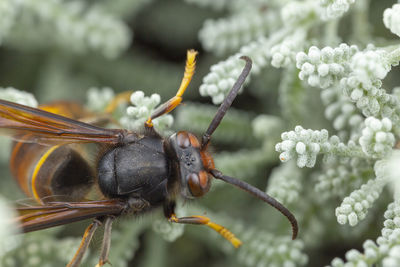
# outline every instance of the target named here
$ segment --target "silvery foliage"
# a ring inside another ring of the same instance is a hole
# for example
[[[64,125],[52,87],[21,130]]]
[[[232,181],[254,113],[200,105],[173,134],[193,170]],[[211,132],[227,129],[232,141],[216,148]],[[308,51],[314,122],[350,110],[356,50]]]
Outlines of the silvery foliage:
[[[281,86],[281,94],[297,93],[305,87],[310,87],[312,91],[321,95],[325,118],[332,124],[332,128],[316,130],[297,125],[294,129],[283,132],[274,149],[280,153],[279,158],[285,165],[292,159],[299,168],[313,168],[323,170],[315,173],[318,182],[314,189],[321,194],[321,199],[339,195],[344,198],[341,205],[336,208],[336,221],[340,224],[356,225],[365,218],[386,185],[392,181],[387,171],[391,168],[387,161],[395,151],[395,146],[400,137],[400,105],[399,90],[383,88],[383,81],[394,66],[398,65],[400,58],[400,46],[375,47],[372,43],[367,45],[368,39],[359,39],[365,42],[351,44],[338,41],[338,22],[345,13],[355,17],[354,22],[362,34],[368,32],[363,14],[368,11],[368,1],[322,0],[320,1],[292,1],[270,2],[268,12],[274,9],[280,12],[280,20],[276,20],[274,25],[269,25],[272,32],[261,36],[257,35],[237,49],[237,53],[212,66],[209,73],[204,78],[200,90],[201,95],[210,96],[215,104],[220,103],[233,84],[234,78],[244,66],[237,57],[241,55],[248,55],[254,59],[256,70],[250,75],[259,75],[269,64],[273,67],[284,69],[285,74],[298,75],[299,82],[295,83],[292,77],[289,84],[286,75]],[[294,190],[301,190],[301,187],[287,184],[276,187],[278,176],[284,181],[291,176],[296,178],[296,171],[288,167],[272,172],[270,183],[270,193],[286,202],[290,199],[297,198]],[[339,260],[334,259],[333,266],[366,266],[374,262],[368,258],[378,254],[373,252],[371,242],[366,242],[364,247],[368,253],[363,256],[355,251],[349,251],[346,257],[350,265],[340,265]],[[400,36],[400,4],[394,4],[392,8],[385,10],[383,20],[386,27],[393,33]],[[399,262],[396,252],[399,248],[398,243],[400,239],[394,234],[390,240],[397,240],[389,251],[385,245],[380,248],[386,251],[385,258],[375,257],[376,262],[389,266]],[[289,109],[300,104],[294,102],[297,98],[284,97],[287,101],[282,101],[282,109]],[[325,26],[324,36],[313,35],[317,26]],[[232,28],[225,28],[231,34],[229,37],[219,36],[226,41],[234,39]],[[227,51],[226,46],[209,48],[214,52]],[[213,41],[202,35],[201,39],[205,47]],[[231,10],[231,17],[244,14],[238,11]],[[320,154],[322,159],[321,163],[317,160]],[[284,110],[284,114],[295,114]],[[315,115],[311,110],[308,116]],[[234,41],[235,46],[241,42]],[[243,31],[243,23],[239,29]],[[258,9],[261,14],[264,10]],[[398,193],[393,197],[397,199]]]

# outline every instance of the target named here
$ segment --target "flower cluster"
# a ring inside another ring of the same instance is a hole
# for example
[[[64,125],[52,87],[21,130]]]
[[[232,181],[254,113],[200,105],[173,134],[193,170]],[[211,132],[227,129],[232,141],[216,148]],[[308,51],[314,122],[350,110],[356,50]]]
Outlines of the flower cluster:
[[[336,210],[335,215],[336,213],[338,223],[343,224],[349,223],[350,226],[354,226],[358,224],[358,222],[364,219],[366,215],[369,208],[371,208],[374,202],[379,196],[386,182],[379,179],[375,180],[369,180],[367,184],[365,184],[358,190],[352,192],[349,196],[345,198],[340,206]]]
[[[50,0],[52,1],[40,0],[36,1],[22,1],[18,16],[19,19],[14,23],[16,28],[14,29],[12,38],[15,42],[22,41],[26,36],[30,36],[30,33],[25,34],[26,28],[33,27],[47,37],[47,44],[54,44],[67,50],[79,53],[91,51],[96,51],[102,53],[105,57],[114,58],[127,48],[131,39],[131,35],[129,30],[125,24],[121,21],[107,13],[99,7],[86,5],[84,2],[76,1]]]
[[[283,24],[288,27],[299,27],[304,26],[314,20],[317,10],[317,6],[314,2],[316,1],[290,1],[284,5],[281,10],[281,16]]]
[[[222,102],[225,96],[236,80],[242,70],[245,63],[239,59],[241,55],[245,55],[251,58],[253,61],[252,73],[257,74],[261,71],[261,69],[267,65],[270,54],[270,48],[281,41],[288,33],[287,29],[282,29],[274,34],[268,39],[261,37],[256,40],[244,46],[240,50],[240,52],[230,57],[224,61],[222,61],[212,66],[209,73],[203,78],[203,82],[199,89],[200,94],[203,96],[211,96],[214,104],[218,104]],[[249,78],[247,78],[247,83],[249,82]]]
[[[344,224],[348,223],[352,226],[357,225],[359,221],[363,220],[365,217],[369,208],[371,208],[373,203],[379,196],[383,188],[389,180],[388,179],[387,171],[385,169],[387,165],[387,161],[383,160],[376,162],[374,167],[376,178],[369,180],[366,184],[362,185],[360,189],[354,191],[347,197],[345,197],[341,205],[335,211],[337,219],[340,224]]]
[[[248,12],[244,13],[240,13],[232,17],[225,19],[225,18],[214,21],[215,20],[207,20],[199,33],[199,38],[203,46],[207,51],[211,51],[219,55],[238,50],[241,46],[266,34],[270,29],[276,19],[275,13],[271,12],[268,13],[256,11],[252,13]]]
[[[33,95],[33,94],[23,91],[21,91],[12,87],[2,88],[0,86],[0,99],[8,100],[9,101],[14,102],[32,107],[37,107],[38,103],[36,99]]]
[[[302,188],[301,177],[301,173],[292,171],[297,167],[293,164],[288,163],[280,166],[274,169],[271,174],[269,179],[269,183],[267,189],[267,193],[286,205],[294,203],[299,199],[299,193]],[[295,173],[297,175],[292,175]]]
[[[395,266],[399,261],[398,253],[400,245],[400,205],[399,200],[397,200],[389,205],[388,208],[384,215],[386,219],[384,222],[384,227],[382,230],[382,236],[377,239],[377,243],[382,251],[386,256],[382,261],[385,266]]]
[[[10,30],[14,24],[20,7],[21,1],[1,1],[0,4],[0,14],[2,14],[0,18],[0,45],[2,44],[3,38],[7,36]]]
[[[107,87],[101,88],[92,87],[88,89],[87,96],[87,107],[91,110],[97,112],[104,112],[107,106],[114,97],[114,92],[111,88]]]
[[[282,142],[277,144],[275,148],[277,152],[281,152],[279,157],[281,161],[285,162],[297,155],[297,165],[300,167],[313,167],[315,164],[317,156],[321,150],[325,151],[325,150],[329,149],[330,145],[328,141],[328,130],[316,131],[309,130],[304,129],[300,126],[296,126],[294,131],[286,132],[282,133]]]
[[[335,19],[342,16],[345,12],[347,12],[351,4],[352,4],[356,1],[354,0],[320,0],[320,4],[323,9],[324,7],[324,12],[321,13],[323,19]]]
[[[390,132],[392,129],[392,125],[391,121],[387,118],[380,120],[373,117],[368,117],[365,121],[365,127],[362,131],[362,135],[359,140],[359,142],[365,154],[369,155],[375,158],[381,158],[389,153],[394,145],[395,141],[394,135]]]
[[[211,67],[211,72],[203,78],[203,84],[200,86],[199,91],[202,96],[211,96],[214,104],[218,104],[222,102],[225,97],[225,95],[232,87],[235,82],[235,77],[238,77],[245,63],[236,57],[232,57],[227,60]]]
[[[359,126],[363,123],[363,118],[354,105],[346,97],[342,95],[342,91],[340,87],[337,86],[333,86],[321,91],[321,99],[324,104],[326,108],[324,113],[326,118],[332,121],[332,125],[336,131],[340,131],[339,136],[346,133],[343,130],[351,129],[358,130]]]
[[[17,228],[18,227],[15,223],[14,224],[12,218],[16,215],[13,209],[7,202],[3,197],[0,197],[0,252],[0,259],[9,251],[15,248],[20,243],[20,238],[16,234],[19,232]]]
[[[253,232],[252,234],[247,236],[247,238],[252,237],[248,240],[248,244],[241,249],[238,253],[238,260],[241,261],[244,265],[249,267],[254,266],[260,266],[264,267],[271,266],[305,266],[308,260],[308,257],[302,253],[303,243],[299,240],[292,241],[289,237],[276,237],[267,233]]]
[[[274,67],[278,68],[283,67],[287,67],[293,64],[295,60],[297,53],[302,50],[306,36],[306,32],[301,28],[292,35],[284,39],[284,41],[272,47],[271,50],[272,57],[271,64]]]
[[[324,158],[326,165],[322,171],[317,176],[317,182],[314,187],[315,191],[319,193],[321,197],[326,198],[333,195],[341,197],[345,197],[350,191],[351,193],[352,188],[358,188],[367,180],[373,177],[374,173],[372,169],[369,166],[368,161],[363,159],[354,157],[354,158],[349,159],[347,163],[342,159],[340,163],[339,163],[337,158],[330,159]],[[345,189],[347,186],[349,189]]]
[[[351,60],[350,67],[352,71],[349,75],[341,80],[340,84],[344,91],[351,101],[356,103],[357,107],[362,111],[365,116],[376,116],[378,115],[392,118],[399,121],[398,101],[395,97],[386,93],[385,90],[380,88],[382,83],[381,81],[387,74],[390,69],[390,65],[387,58],[387,53],[382,50],[373,51],[368,49],[367,51],[359,52],[354,55]]]
[[[383,16],[383,21],[386,27],[393,33],[399,36],[400,36],[400,4],[394,4],[392,7],[385,10]]]
[[[383,266],[393,267],[398,265],[399,260],[400,238],[400,202],[397,200],[390,204],[384,215],[386,219],[383,224],[384,226],[381,232],[381,236],[377,238],[376,243],[371,240],[366,240],[363,245],[364,253],[360,253],[359,251],[353,249],[347,252],[345,256],[348,263],[345,263],[341,258],[335,258],[330,265],[333,267],[356,266],[371,266],[380,264]]]
[[[349,141],[347,145],[341,142],[337,136],[328,137],[328,131],[324,129],[320,131],[314,131],[310,129],[304,129],[300,126],[296,126],[294,131],[284,132],[281,137],[283,141],[275,145],[275,150],[281,153],[279,157],[282,162],[285,162],[297,156],[297,165],[300,167],[307,167],[312,168],[315,164],[317,155],[320,153],[329,153],[340,154],[346,157],[354,156],[365,157],[362,153],[361,148],[357,146],[353,141]]]
[[[13,267],[26,265],[34,267],[44,266],[48,267],[56,265],[66,265],[73,256],[75,252],[75,248],[79,246],[80,238],[66,238],[62,240],[56,240],[51,238],[51,236],[41,235],[37,233],[24,237],[23,244],[15,250],[12,250],[3,256],[0,261],[2,266],[7,267]]]
[[[307,53],[301,52],[296,55],[296,67],[300,69],[299,78],[302,80],[306,80],[312,86],[324,89],[332,85],[344,76],[349,70],[349,60],[359,49],[355,46],[349,46],[343,43],[338,48],[325,47],[320,50],[317,46],[312,46]]]
[[[130,100],[133,106],[129,106],[126,111],[126,114],[121,117],[119,121],[123,127],[127,129],[134,130],[142,129],[144,123],[151,115],[156,106],[160,103],[161,99],[158,94],[153,94],[149,97],[145,97],[144,93],[141,91],[135,91],[131,96]],[[170,128],[173,122],[173,116],[168,114],[161,117],[157,118],[153,120],[154,127],[161,132]]]

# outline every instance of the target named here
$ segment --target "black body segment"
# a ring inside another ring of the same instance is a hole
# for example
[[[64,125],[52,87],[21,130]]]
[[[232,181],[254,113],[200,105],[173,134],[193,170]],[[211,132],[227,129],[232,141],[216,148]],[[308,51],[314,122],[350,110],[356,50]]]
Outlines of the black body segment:
[[[167,181],[170,174],[169,163],[163,145],[163,139],[152,136],[147,136],[135,142],[116,147],[108,151],[100,160],[98,166],[98,178],[100,188],[105,195],[112,197],[125,197],[142,198],[154,205],[161,203],[165,198],[167,194]]]

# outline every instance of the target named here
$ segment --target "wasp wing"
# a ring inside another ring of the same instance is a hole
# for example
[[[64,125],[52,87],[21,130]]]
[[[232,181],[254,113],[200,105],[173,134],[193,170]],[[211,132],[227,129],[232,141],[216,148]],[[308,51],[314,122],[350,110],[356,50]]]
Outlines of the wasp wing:
[[[87,201],[88,202],[52,202],[41,205],[21,207],[16,209],[19,215],[19,216],[15,218],[16,223],[20,226],[22,232],[30,232],[66,224],[92,218],[108,215],[112,215],[116,216],[121,214],[125,207],[125,203],[119,200],[115,199],[113,200]]]
[[[107,129],[95,126],[59,115],[39,109],[33,108],[4,100],[0,100],[0,133],[11,136],[13,139],[24,142],[31,142],[46,145],[50,145],[68,143],[104,143],[115,144],[120,142],[126,132],[125,130],[117,129]]]

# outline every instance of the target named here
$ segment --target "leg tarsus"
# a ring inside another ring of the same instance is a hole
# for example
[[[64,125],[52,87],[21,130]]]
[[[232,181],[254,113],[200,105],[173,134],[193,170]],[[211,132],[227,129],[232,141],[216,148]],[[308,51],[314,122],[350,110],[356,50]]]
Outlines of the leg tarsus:
[[[154,111],[149,119],[145,122],[145,126],[148,127],[153,127],[153,125],[152,120],[163,115],[168,113],[174,109],[181,103],[182,99],[182,97],[178,96],[174,96],[174,97],[170,99],[166,102],[160,106]]]
[[[82,238],[80,245],[73,258],[67,265],[67,267],[77,267],[79,266],[84,255],[87,250],[95,231],[101,224],[100,220],[95,219],[86,229]]]
[[[112,224],[115,218],[114,216],[107,216],[104,221],[104,233],[99,262],[96,266],[96,267],[100,267],[106,264],[107,263],[111,264],[108,260],[108,258],[110,250],[111,240],[111,236]]]
[[[172,214],[170,218],[169,219],[170,222],[188,224],[204,225],[214,230],[222,236],[227,240],[236,248],[240,247],[242,243],[235,235],[226,228],[220,225],[213,222],[211,222],[209,218],[204,216],[191,216],[178,218],[175,214]]]
[[[168,113],[174,109],[180,104],[182,100],[182,96],[189,84],[194,74],[195,70],[196,60],[197,51],[192,49],[187,51],[187,57],[184,75],[180,86],[175,96],[163,104],[153,112],[149,118],[145,123],[145,127],[149,128],[153,127],[152,120],[158,117]]]

